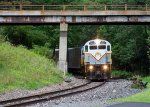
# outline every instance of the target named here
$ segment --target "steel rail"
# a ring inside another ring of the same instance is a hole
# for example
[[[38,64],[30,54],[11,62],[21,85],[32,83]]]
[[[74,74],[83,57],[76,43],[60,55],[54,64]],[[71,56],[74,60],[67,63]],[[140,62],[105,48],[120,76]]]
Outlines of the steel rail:
[[[86,83],[76,86],[69,88],[55,91],[42,93],[41,94],[37,94],[23,97],[11,99],[8,100],[0,101],[0,106],[3,105],[10,103],[17,102],[24,100],[30,100],[28,99],[38,98],[42,96],[47,96],[47,94],[53,94],[61,92],[63,92],[74,89],[82,87],[87,85],[91,83],[91,81],[87,81]]]
[[[90,83],[81,87],[75,88],[76,89],[71,89],[64,91],[60,91],[56,93],[50,94],[49,93],[46,95],[44,95],[44,97],[39,95],[38,98],[33,98],[35,99],[31,98],[24,100],[26,101],[21,100],[20,102],[20,100],[16,102],[7,103],[6,105],[6,103],[1,106],[10,107],[12,107],[25,106],[38,103],[41,102],[52,100],[57,99],[63,97],[64,97],[75,94],[83,92],[94,89],[104,84],[105,82],[95,84],[94,86],[89,86],[94,83],[92,82],[90,82]]]

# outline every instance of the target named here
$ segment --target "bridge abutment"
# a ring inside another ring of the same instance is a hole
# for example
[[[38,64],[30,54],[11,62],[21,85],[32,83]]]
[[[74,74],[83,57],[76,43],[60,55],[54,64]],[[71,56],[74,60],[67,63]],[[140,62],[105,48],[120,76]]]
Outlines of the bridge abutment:
[[[59,57],[58,66],[60,70],[64,71],[64,75],[66,73],[68,69],[67,56],[67,38],[68,24],[64,22],[62,23],[60,23],[60,32],[59,47]]]

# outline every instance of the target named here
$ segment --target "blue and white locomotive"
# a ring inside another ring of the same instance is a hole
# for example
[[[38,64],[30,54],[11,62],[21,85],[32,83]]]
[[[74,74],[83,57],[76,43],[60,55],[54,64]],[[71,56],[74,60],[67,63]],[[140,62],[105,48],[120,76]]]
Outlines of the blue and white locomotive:
[[[81,51],[81,64],[84,70],[85,78],[90,79],[109,79],[111,75],[111,66],[112,62],[111,55],[112,51],[111,50],[111,45],[108,41],[99,39],[94,39],[96,40],[91,40],[87,42],[86,42]]]
[[[84,74],[85,78],[90,79],[109,79],[111,75],[111,66],[112,62],[111,55],[112,51],[111,50],[111,45],[108,41],[99,39],[94,39],[96,40],[91,40],[85,43],[85,44],[82,48],[76,47],[78,48],[68,48],[67,60],[68,62],[68,70],[73,71],[80,71],[80,73]],[[55,52],[55,60],[58,61],[58,57],[59,49],[56,49]]]

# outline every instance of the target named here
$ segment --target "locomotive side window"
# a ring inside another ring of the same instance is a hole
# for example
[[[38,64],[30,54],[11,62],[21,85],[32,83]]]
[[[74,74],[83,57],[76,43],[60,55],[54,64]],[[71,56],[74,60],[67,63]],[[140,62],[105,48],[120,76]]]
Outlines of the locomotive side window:
[[[85,48],[85,52],[88,52],[88,45],[86,45]]]
[[[96,50],[97,48],[97,46],[90,46],[90,50]]]
[[[110,51],[110,45],[107,46],[107,51]]]
[[[100,45],[99,44],[98,49],[106,49],[106,45]]]

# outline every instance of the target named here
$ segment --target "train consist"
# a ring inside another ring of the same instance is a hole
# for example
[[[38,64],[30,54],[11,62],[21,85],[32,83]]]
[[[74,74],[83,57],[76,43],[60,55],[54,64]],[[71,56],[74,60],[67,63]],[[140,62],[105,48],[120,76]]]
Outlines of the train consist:
[[[111,76],[111,66],[112,62],[111,55],[112,51],[111,50],[111,45],[108,41],[99,39],[94,39],[96,40],[91,40],[85,43],[85,45],[81,48],[69,48],[68,51],[68,69],[72,69],[70,70],[76,69],[80,69],[80,70],[84,75],[86,79],[100,79],[98,80],[105,79],[109,79]],[[56,50],[55,55],[56,60],[58,60],[58,54],[59,50]]]

